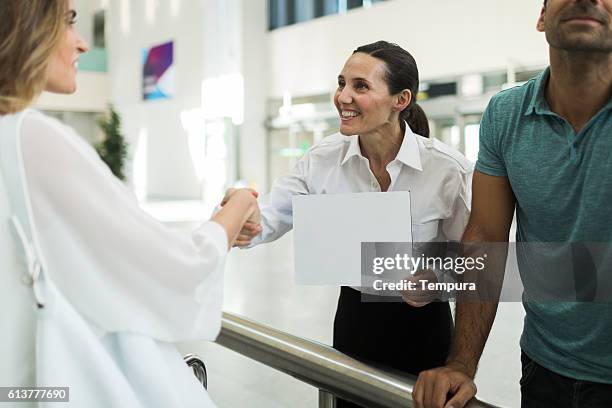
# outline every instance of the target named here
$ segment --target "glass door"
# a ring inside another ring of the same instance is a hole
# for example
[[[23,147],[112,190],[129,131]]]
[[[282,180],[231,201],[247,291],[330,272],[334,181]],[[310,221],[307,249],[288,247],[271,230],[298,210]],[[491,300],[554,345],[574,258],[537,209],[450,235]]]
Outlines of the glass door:
[[[471,114],[469,115],[464,115],[460,116],[459,124],[461,132],[460,137],[462,144],[462,149],[460,149],[469,160],[475,163],[478,157],[479,145],[479,133],[480,123],[482,115],[480,114]]]

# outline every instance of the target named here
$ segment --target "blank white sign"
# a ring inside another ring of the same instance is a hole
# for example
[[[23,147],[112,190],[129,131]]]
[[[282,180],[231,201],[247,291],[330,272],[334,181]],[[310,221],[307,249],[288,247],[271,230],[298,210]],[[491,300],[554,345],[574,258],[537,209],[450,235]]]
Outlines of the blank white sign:
[[[412,242],[410,199],[410,192],[385,192],[380,193],[325,194],[315,195],[298,195],[293,197],[294,254],[296,279],[296,284],[315,285],[340,285],[359,286],[361,281],[361,242]]]

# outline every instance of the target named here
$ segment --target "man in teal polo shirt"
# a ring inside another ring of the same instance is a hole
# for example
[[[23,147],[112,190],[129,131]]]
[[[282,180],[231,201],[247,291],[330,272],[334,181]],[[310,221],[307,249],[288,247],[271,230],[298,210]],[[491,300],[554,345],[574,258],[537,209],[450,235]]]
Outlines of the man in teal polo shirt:
[[[575,243],[612,243],[612,0],[546,0],[536,27],[545,34],[550,47],[550,67],[537,77],[524,85],[501,92],[492,99],[482,118],[479,155],[473,180],[472,216],[463,237],[463,242],[507,242],[515,207],[518,227],[516,239],[519,243],[562,243],[573,247]],[[612,304],[609,296],[604,302],[525,302],[525,325],[521,340],[523,371],[521,382],[522,407],[612,407]],[[421,373],[413,393],[417,407],[460,408],[475,394],[474,374],[495,315],[497,303],[461,303],[457,302],[455,338],[446,366]],[[585,268],[574,268],[575,281],[592,284],[593,278]],[[530,290],[530,282],[536,269],[521,270],[527,294]],[[577,292],[577,300],[594,299],[587,289],[586,295]]]

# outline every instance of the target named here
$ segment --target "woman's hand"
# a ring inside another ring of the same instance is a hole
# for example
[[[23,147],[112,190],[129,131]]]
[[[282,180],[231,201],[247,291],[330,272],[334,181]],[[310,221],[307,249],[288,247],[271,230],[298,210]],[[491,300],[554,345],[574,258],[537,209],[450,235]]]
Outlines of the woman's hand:
[[[426,270],[420,270],[407,279],[410,282],[414,282],[414,288],[416,289],[402,291],[402,299],[408,304],[414,307],[422,307],[438,299],[439,299],[439,291],[433,290],[423,289],[423,283],[426,287],[430,283],[437,283],[438,281],[436,276],[433,271],[428,269]],[[421,282],[425,280],[425,283]]]
[[[228,249],[235,245],[240,234],[245,225],[250,219],[255,220],[259,220],[260,216],[256,198],[258,194],[252,190],[246,189],[237,189],[230,194],[223,201],[223,207],[212,216],[212,220],[220,224],[226,230],[228,239]]]
[[[249,245],[254,237],[261,233],[262,229],[260,224],[261,220],[261,216],[259,207],[256,202],[254,209],[248,219],[242,227],[233,245],[236,247],[240,247]],[[232,197],[237,193],[249,192],[253,197],[257,198],[259,194],[255,190],[246,188],[244,189],[239,189],[229,188],[226,192],[224,197],[220,205],[225,206]]]

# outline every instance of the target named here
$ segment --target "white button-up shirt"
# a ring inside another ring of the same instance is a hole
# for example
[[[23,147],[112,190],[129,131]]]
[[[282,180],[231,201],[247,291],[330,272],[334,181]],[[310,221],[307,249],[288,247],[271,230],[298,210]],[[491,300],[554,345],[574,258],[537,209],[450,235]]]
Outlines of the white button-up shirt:
[[[470,215],[472,164],[463,155],[437,140],[425,138],[413,133],[406,124],[406,131],[396,158],[385,167],[392,181],[387,191],[411,191],[412,234],[414,242],[460,240]],[[366,192],[380,192],[381,188],[370,168],[368,159],[363,156],[360,148],[358,136],[345,137],[338,133],[330,136],[311,148],[300,160],[290,174],[277,180],[272,187],[269,204],[262,206],[262,233],[254,238],[251,245],[272,241],[280,237],[292,228],[292,196],[299,194],[332,194]],[[363,214],[363,217],[378,216],[383,214]]]

